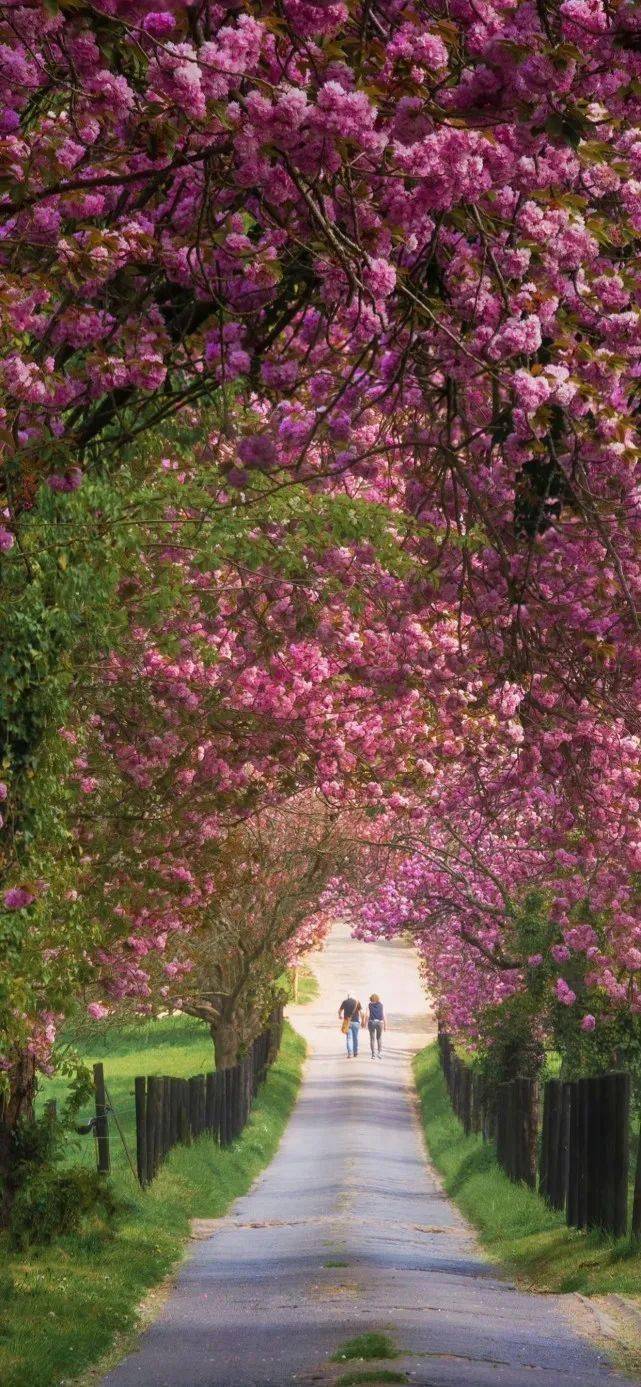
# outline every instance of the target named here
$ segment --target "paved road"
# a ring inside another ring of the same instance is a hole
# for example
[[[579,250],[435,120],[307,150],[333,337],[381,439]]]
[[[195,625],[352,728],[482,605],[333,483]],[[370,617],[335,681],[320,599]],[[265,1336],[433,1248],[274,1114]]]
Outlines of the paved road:
[[[389,1365],[420,1387],[600,1387],[618,1382],[592,1347],[576,1336],[553,1299],[519,1293],[484,1261],[468,1228],[442,1193],[424,1155],[409,1084],[411,1054],[432,1032],[411,951],[401,945],[359,945],[337,926],[325,951],[314,962],[322,988],[319,1001],[295,1010],[295,1022],[313,1047],[297,1108],[273,1164],[205,1241],[195,1242],[162,1315],[141,1340],[139,1348],[105,1379],[102,1387],[275,1387],[335,1383],[345,1369],[328,1361],[345,1339],[367,1330],[386,1330],[404,1353]],[[383,1062],[371,1061],[365,1045],[356,1061],[345,1059],[335,1017],[338,1004],[351,985],[363,999],[375,989],[387,1000],[392,1023]]]

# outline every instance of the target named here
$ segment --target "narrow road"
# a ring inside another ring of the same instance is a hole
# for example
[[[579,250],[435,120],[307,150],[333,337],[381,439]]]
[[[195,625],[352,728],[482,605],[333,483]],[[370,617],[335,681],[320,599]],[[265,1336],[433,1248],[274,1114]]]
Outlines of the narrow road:
[[[442,1192],[426,1160],[409,1081],[411,1054],[433,1034],[412,951],[400,944],[362,945],[350,939],[345,929],[337,925],[324,951],[312,961],[320,983],[320,998],[305,1008],[292,1008],[292,1018],[312,1048],[298,1105],[274,1162],[206,1240],[194,1243],[163,1312],[132,1355],[105,1379],[102,1387],[276,1387],[336,1383],[346,1369],[368,1370],[374,1364],[329,1362],[344,1340],[370,1329],[390,1333],[404,1356],[384,1365],[421,1387],[601,1387],[620,1381],[589,1344],[575,1334],[553,1299],[518,1292],[484,1260],[472,1234]],[[372,1062],[365,1043],[357,1060],[346,1060],[335,1012],[350,986],[362,1000],[377,990],[387,1003],[392,1027],[382,1062]]]

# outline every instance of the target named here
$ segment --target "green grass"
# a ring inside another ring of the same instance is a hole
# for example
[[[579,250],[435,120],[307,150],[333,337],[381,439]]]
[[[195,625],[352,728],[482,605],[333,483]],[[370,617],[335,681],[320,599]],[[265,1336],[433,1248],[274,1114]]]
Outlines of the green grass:
[[[405,1384],[409,1381],[407,1374],[386,1369],[380,1370],[374,1370],[351,1371],[341,1376],[338,1380],[336,1387],[358,1387],[358,1384]]]
[[[245,1192],[276,1150],[296,1098],[305,1051],[304,1041],[286,1025],[281,1053],[259,1093],[248,1124],[240,1139],[226,1150],[220,1150],[205,1136],[190,1147],[176,1147],[149,1190],[143,1194],[132,1176],[125,1154],[111,1123],[113,1180],[117,1192],[129,1205],[114,1237],[95,1230],[20,1254],[10,1253],[0,1240],[0,1381],[4,1387],[59,1387],[103,1355],[117,1335],[128,1334],[136,1325],[136,1307],[149,1289],[157,1285],[176,1264],[188,1236],[191,1217],[220,1217],[234,1198]],[[109,1092],[135,1159],[133,1079],[137,1073],[189,1075],[212,1068],[212,1045],[203,1027],[187,1018],[171,1018],[118,1030],[97,1027],[86,1034],[82,1048],[88,1060],[103,1059]],[[82,1137],[72,1155],[75,1160],[94,1161],[93,1137]],[[63,1093],[62,1084],[46,1084],[42,1099]]]
[[[298,970],[298,978],[297,995],[294,999],[294,970],[290,969],[287,973],[283,974],[280,980],[288,992],[288,1001],[294,1002],[298,1005],[305,1005],[316,999],[319,994],[319,984],[316,976],[311,969],[305,965],[301,965]]]
[[[366,1332],[349,1340],[339,1348],[333,1356],[332,1361],[388,1359],[400,1356],[392,1340],[388,1335],[380,1332]]]
[[[534,1191],[513,1183],[504,1175],[495,1158],[493,1145],[483,1143],[479,1136],[466,1136],[449,1103],[438,1060],[437,1046],[432,1044],[415,1056],[414,1068],[427,1147],[448,1192],[479,1233],[481,1242],[491,1259],[502,1263],[523,1283],[538,1290],[554,1292],[578,1291],[586,1295],[624,1294],[638,1296],[641,1288],[641,1251],[627,1239],[614,1240],[596,1232],[582,1234],[565,1226],[563,1215],[550,1210]]]

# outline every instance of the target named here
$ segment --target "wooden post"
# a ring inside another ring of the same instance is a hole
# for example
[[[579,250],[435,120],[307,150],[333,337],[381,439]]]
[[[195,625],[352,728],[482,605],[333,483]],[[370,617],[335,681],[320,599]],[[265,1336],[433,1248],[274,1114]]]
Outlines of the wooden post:
[[[147,1166],[146,1185],[150,1184],[154,1178],[157,1166],[156,1147],[156,1135],[157,1077],[152,1075],[147,1077],[146,1112],[146,1142]]]
[[[543,1094],[541,1140],[539,1167],[538,1191],[541,1197],[548,1201],[550,1189],[552,1168],[552,1119],[555,1097],[552,1080],[544,1084]]]
[[[613,1077],[615,1121],[612,1160],[614,1191],[612,1201],[612,1225],[610,1230],[616,1238],[625,1237],[628,1226],[628,1193],[630,1148],[630,1104],[631,1078],[628,1072],[618,1072]]]
[[[293,1002],[297,1005],[299,998],[299,969],[297,966],[293,968]]]
[[[601,1129],[602,1077],[591,1076],[585,1080],[586,1124],[586,1162],[585,1227],[589,1229],[601,1226],[600,1189],[600,1151]]]
[[[170,1076],[165,1076],[163,1080],[163,1158],[166,1158],[170,1151],[172,1146],[171,1133],[171,1087],[172,1081]]]
[[[469,1066],[464,1065],[463,1074],[464,1078],[463,1093],[463,1124],[465,1133],[468,1137],[471,1133],[472,1127],[472,1074]]]
[[[569,1226],[578,1226],[578,1143],[579,1139],[578,1108],[578,1085],[577,1081],[568,1082],[569,1112],[568,1173],[566,1212],[566,1221]]]
[[[97,1155],[97,1170],[103,1174],[110,1174],[109,1134],[104,1079],[103,1063],[95,1063],[93,1069],[96,1115]]]
[[[637,1242],[641,1241],[641,1130],[640,1132],[637,1153],[633,1199],[632,1218],[631,1230],[632,1238]]]
[[[557,1182],[560,1154],[559,1142],[560,1138],[561,1092],[560,1080],[553,1079],[544,1084],[542,1129],[541,1138],[541,1167],[539,1185],[540,1192],[548,1203],[552,1205]]]
[[[147,1186],[147,1137],[146,1114],[147,1105],[146,1080],[144,1076],[135,1078],[134,1084],[135,1094],[136,1146],[137,1169],[138,1179],[142,1189]]]
[[[226,1147],[229,1141],[228,1102],[228,1070],[219,1070],[220,1078],[220,1143],[222,1147]]]
[[[599,1097],[600,1101],[599,1116],[598,1187],[598,1226],[605,1231],[611,1231],[614,1223],[614,1200],[615,1174],[614,1147],[616,1140],[616,1076],[611,1073],[600,1075],[599,1084]]]
[[[184,1079],[177,1080],[178,1086],[178,1131],[179,1141],[184,1145],[189,1145],[191,1141],[191,1131],[189,1117],[189,1096],[188,1081]]]
[[[242,1085],[243,1073],[243,1068],[242,1063],[238,1063],[234,1068],[234,1139],[236,1140],[241,1134],[243,1127],[243,1089]]]
[[[154,1076],[147,1076],[146,1090],[146,1186],[153,1180],[154,1170],[154,1156],[153,1145],[154,1141],[153,1118],[154,1090]]]
[[[559,1159],[557,1174],[557,1179],[553,1193],[553,1207],[561,1211],[565,1208],[568,1195],[568,1184],[570,1141],[571,1082],[562,1080],[560,1106]]]
[[[156,1173],[164,1160],[164,1078],[158,1075],[156,1090],[155,1145],[155,1155]]]
[[[578,1087],[578,1182],[577,1205],[578,1221],[577,1226],[583,1230],[587,1227],[588,1198],[587,1173],[588,1131],[588,1110],[587,1079],[583,1078],[577,1081]]]
[[[518,1109],[516,1082],[511,1081],[506,1084],[506,1171],[509,1178],[513,1181],[517,1179],[518,1123],[519,1114]]]
[[[246,1120],[248,1120],[253,1106],[254,1098],[254,1085],[255,1081],[254,1074],[254,1056],[252,1047],[249,1052],[247,1058],[248,1075],[247,1078],[247,1116]]]
[[[230,1146],[234,1137],[234,1109],[233,1105],[234,1101],[234,1068],[231,1067],[225,1070],[225,1103],[226,1125],[226,1144]]]
[[[164,1082],[162,1078],[157,1076],[155,1081],[154,1094],[153,1124],[154,1130],[154,1175],[158,1174],[163,1158],[163,1114]]]
[[[208,1072],[206,1076],[205,1083],[206,1090],[205,1097],[205,1123],[208,1134],[214,1135],[214,1110],[215,1088],[215,1077],[213,1072]]]
[[[172,1149],[179,1142],[179,1126],[180,1080],[172,1076],[170,1083],[170,1137]]]
[[[198,1121],[199,1096],[198,1093],[198,1076],[194,1076],[188,1079],[189,1099],[189,1122],[192,1139],[197,1138],[199,1134]]]
[[[198,1111],[199,1135],[203,1135],[206,1131],[206,1076],[202,1074],[198,1076]]]
[[[496,1153],[498,1162],[504,1170],[505,1166],[505,1084],[498,1084],[495,1091],[496,1111]]]
[[[223,1088],[221,1071],[214,1071],[213,1076],[213,1128],[212,1128],[214,1139],[220,1144],[222,1144],[221,1137],[222,1111],[222,1098]]]

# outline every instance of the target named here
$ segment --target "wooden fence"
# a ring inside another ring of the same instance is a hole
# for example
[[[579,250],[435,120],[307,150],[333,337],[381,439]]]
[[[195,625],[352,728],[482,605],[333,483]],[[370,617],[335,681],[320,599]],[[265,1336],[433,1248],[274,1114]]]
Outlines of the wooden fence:
[[[552,1208],[565,1212],[567,1224],[582,1229],[598,1228],[619,1238],[627,1233],[630,1130],[630,1074],[618,1071],[572,1081],[548,1080],[542,1087],[532,1078],[520,1077],[506,1083],[491,1085],[457,1056],[446,1032],[438,1031],[442,1069],[451,1103],[466,1132],[480,1133],[486,1141],[495,1141],[497,1159],[510,1179],[537,1188]],[[640,1152],[632,1233],[641,1236],[641,1157]]]
[[[178,1144],[188,1144],[206,1133],[222,1146],[228,1146],[241,1134],[248,1120],[253,1101],[270,1065],[278,1054],[282,1037],[283,1009],[282,1005],[272,1013],[269,1025],[254,1041],[245,1057],[234,1067],[194,1076],[188,1079],[158,1076],[139,1077],[135,1079],[136,1139],[136,1163],[139,1182],[144,1188],[149,1185],[172,1148]]]

